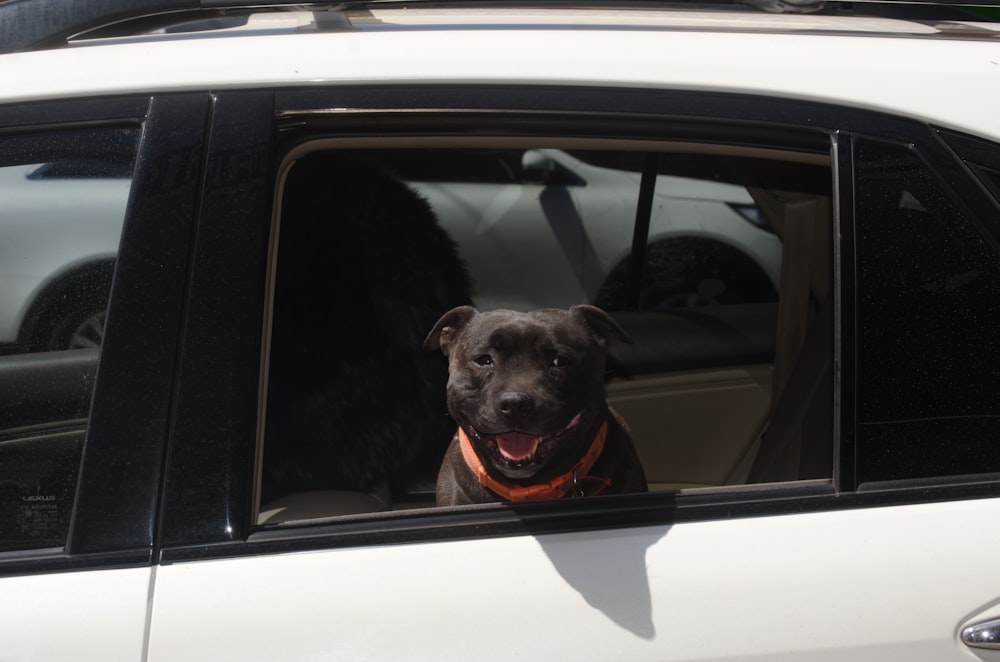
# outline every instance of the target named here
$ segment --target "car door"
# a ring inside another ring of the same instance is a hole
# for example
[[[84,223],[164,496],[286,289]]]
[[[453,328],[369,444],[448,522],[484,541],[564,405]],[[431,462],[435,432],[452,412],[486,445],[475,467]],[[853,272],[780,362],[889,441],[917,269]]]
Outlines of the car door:
[[[13,327],[0,355],[0,658],[15,660],[44,659],[138,660],[145,655],[149,599],[153,584],[152,546],[186,264],[208,96],[151,100],[147,97],[0,106],[0,168],[17,174],[18,195],[0,201],[0,295],[6,327]],[[24,164],[51,171],[52,180],[22,178]],[[109,226],[119,228],[122,249],[101,239]]]
[[[963,628],[995,618],[1000,582],[990,571],[1000,535],[990,524],[1000,511],[994,444],[995,347],[983,336],[999,312],[991,295],[1000,280],[993,225],[997,214],[995,145],[963,142],[915,121],[801,102],[685,95],[690,122],[670,136],[671,95],[629,92],[630,108],[612,139],[657,136],[695,151],[722,124],[732,159],[760,146],[759,121],[781,116],[783,132],[769,126],[768,147],[789,158],[805,149],[826,155],[827,190],[807,186],[778,196],[782,159],[767,160],[750,190],[770,211],[783,243],[781,294],[763,355],[745,343],[743,308],[622,312],[646,355],[617,355],[653,396],[676,394],[685,402],[650,423],[649,474],[674,457],[694,468],[720,460],[714,486],[659,485],[650,493],[537,502],[435,508],[424,483],[377,494],[330,485],[261,505],[258,485],[268,444],[281,443],[267,432],[269,328],[278,309],[274,247],[285,209],[281,191],[303,151],[337,152],[337,138],[374,134],[368,148],[399,147],[409,135],[404,111],[391,121],[406,91],[343,88],[334,91],[220,94],[216,100],[191,280],[160,518],[148,635],[148,659],[400,658],[744,660],[988,660],[991,653],[962,643]],[[569,88],[552,90],[545,100],[516,88],[453,90],[435,99],[445,120],[420,125],[420,138],[491,131],[483,113],[450,111],[481,106],[536,128],[514,136],[521,143],[587,134],[592,112],[605,133],[620,101],[612,89],[598,97]],[[767,427],[751,418],[725,434],[738,436],[741,452],[720,454],[724,438],[692,443],[686,435],[717,419],[735,419],[727,400],[737,372],[763,392]],[[352,327],[359,309],[319,296],[316,317]],[[572,109],[577,122],[544,125],[536,105]],[[346,240],[319,257],[363,251]],[[683,338],[697,328],[695,339],[713,349],[703,356]],[[363,385],[349,380],[340,386],[344,398]],[[304,379],[325,369],[316,362],[303,367]],[[404,366],[393,364],[391,375],[400,380]]]

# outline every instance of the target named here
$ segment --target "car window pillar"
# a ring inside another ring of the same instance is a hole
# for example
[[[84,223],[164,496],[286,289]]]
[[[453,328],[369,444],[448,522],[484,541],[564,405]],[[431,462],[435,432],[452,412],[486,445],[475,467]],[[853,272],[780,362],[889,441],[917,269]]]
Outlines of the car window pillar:
[[[188,267],[188,257],[201,180],[201,164],[209,99],[205,93],[154,98],[146,119],[113,282],[104,344],[96,384],[67,550],[70,555],[143,549],[147,555],[152,545],[171,406],[171,399]]]
[[[856,365],[856,280],[854,162],[853,138],[849,133],[837,131],[833,136],[832,146],[834,187],[833,234],[834,340],[836,351],[833,367],[834,391],[834,484],[839,491],[853,491],[857,488],[856,469],[855,383]]]
[[[232,92],[213,96],[201,214],[195,234],[183,348],[177,381],[176,419],[165,482],[160,544],[164,547],[243,540],[249,533],[252,467],[256,437],[265,288],[264,284],[271,213],[271,143],[274,120],[273,97],[270,93]]]

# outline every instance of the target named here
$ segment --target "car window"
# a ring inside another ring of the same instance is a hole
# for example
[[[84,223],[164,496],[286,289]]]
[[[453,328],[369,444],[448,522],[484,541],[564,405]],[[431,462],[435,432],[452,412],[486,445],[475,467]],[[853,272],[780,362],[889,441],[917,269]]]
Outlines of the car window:
[[[995,395],[1000,387],[995,367],[1000,359],[1000,343],[993,334],[982,332],[1000,324],[1000,265],[996,240],[984,231],[974,216],[952,196],[917,154],[907,148],[863,139],[857,143],[857,211],[859,280],[858,431],[863,455],[860,459],[860,480],[871,481],[986,473],[1000,470],[995,442],[1000,432],[1000,406]]]
[[[82,443],[101,342],[116,252],[125,212],[138,135],[135,128],[102,128],[0,136],[0,403],[0,550],[60,546],[65,540]]]
[[[300,148],[286,163],[273,275],[259,523],[434,505],[434,482],[445,449],[456,430],[445,401],[446,361],[439,352],[424,352],[423,341],[442,314],[456,306],[523,311],[591,304],[608,312],[633,342],[611,342],[606,381],[609,402],[629,426],[651,491],[830,477],[832,473],[830,362],[832,357],[831,174],[829,155],[719,147],[669,151],[616,149],[612,141],[508,141],[509,146],[361,149]],[[471,155],[505,165],[513,178],[471,176],[465,169]],[[765,435],[771,415],[797,421]],[[788,398],[806,381],[817,398]],[[822,421],[804,443],[805,420]],[[790,260],[782,247],[791,240],[799,254]],[[525,169],[563,175],[523,177]],[[794,448],[794,462],[784,460],[786,448]]]

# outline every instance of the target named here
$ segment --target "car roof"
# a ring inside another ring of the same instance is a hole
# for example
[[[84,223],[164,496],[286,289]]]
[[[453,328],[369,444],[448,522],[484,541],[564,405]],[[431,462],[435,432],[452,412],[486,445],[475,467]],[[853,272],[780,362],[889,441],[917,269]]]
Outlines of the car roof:
[[[1000,24],[977,20],[927,19],[838,13],[779,14],[746,7],[708,10],[662,3],[575,7],[501,3],[455,4],[340,3],[337,8],[316,7],[294,11],[263,11],[169,12],[151,23],[145,15],[126,31],[122,22],[63,40],[61,47],[0,55],[0,103],[175,91],[306,87],[324,84],[422,84],[618,86],[735,93],[819,101],[895,113],[1000,140],[995,108],[1000,107]]]
[[[867,0],[860,2],[841,0],[595,0],[493,0],[489,1],[433,0],[369,0],[309,2],[298,0],[89,0],[85,4],[74,0],[5,0],[0,3],[0,53],[55,47],[79,36],[139,36],[159,30],[197,32],[235,26],[249,15],[311,10],[315,29],[342,29],[350,27],[428,24],[457,27],[509,24],[522,26],[564,24],[568,26],[595,25],[644,27],[705,27],[762,30],[827,30],[909,32],[917,21],[933,24],[954,23],[944,31],[954,33],[956,28],[971,35],[970,24],[991,18],[1000,21],[1000,0]],[[813,20],[775,20],[776,15],[809,14]],[[866,22],[857,18],[899,18],[912,23]],[[702,10],[698,18],[683,14],[691,8]],[[829,19],[846,16],[856,19],[848,22]]]

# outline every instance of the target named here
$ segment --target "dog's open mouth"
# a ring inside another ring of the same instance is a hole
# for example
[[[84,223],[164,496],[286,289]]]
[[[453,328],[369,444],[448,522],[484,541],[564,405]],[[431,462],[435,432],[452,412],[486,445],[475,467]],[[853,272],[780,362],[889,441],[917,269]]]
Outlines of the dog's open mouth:
[[[515,431],[504,432],[493,435],[487,435],[477,431],[477,435],[498,453],[501,459],[514,466],[524,466],[529,464],[560,438],[569,434],[579,425],[581,414],[577,414],[562,430],[550,435],[536,435]]]
[[[521,462],[530,459],[535,453],[543,440],[542,437],[517,432],[499,433],[495,438],[498,450],[502,457],[514,462]]]

